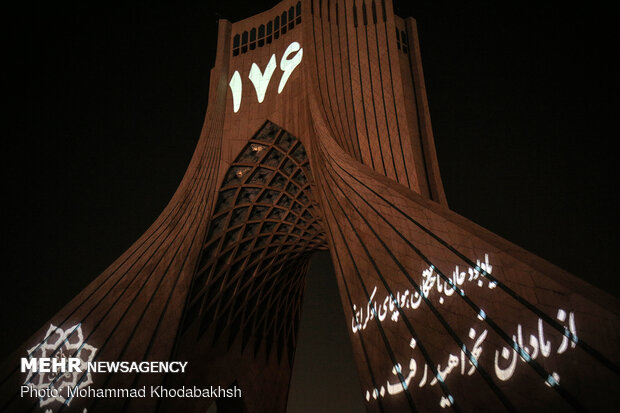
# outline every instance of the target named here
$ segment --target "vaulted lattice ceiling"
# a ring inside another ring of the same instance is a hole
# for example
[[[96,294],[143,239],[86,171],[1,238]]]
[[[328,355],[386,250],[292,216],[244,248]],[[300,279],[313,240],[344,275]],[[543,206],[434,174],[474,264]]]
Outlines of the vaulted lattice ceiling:
[[[230,167],[223,181],[209,226],[201,260],[194,278],[185,325],[186,329],[195,322],[199,323],[198,333],[200,337],[210,328],[215,328],[214,341],[227,335],[229,347],[240,333],[243,349],[254,337],[254,353],[258,354],[262,343],[267,357],[275,346],[280,361],[286,350],[290,363],[294,350],[305,276],[311,253],[327,247],[317,206],[312,197],[312,177],[305,149],[298,139],[271,122],[267,122],[248,143]]]

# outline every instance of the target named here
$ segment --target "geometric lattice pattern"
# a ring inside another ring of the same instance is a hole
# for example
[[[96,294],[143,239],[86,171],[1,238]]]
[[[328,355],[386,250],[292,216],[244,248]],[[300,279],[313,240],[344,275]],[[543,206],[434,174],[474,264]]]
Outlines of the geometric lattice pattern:
[[[311,187],[312,177],[305,149],[297,139],[271,122],[267,122],[244,148],[229,169],[219,192],[202,255],[193,283],[185,327],[199,321],[199,337],[211,327],[215,328],[214,340],[222,339],[227,334],[229,347],[240,333],[243,349],[254,338],[254,351],[257,355],[263,343],[266,357],[275,349],[280,362],[285,351],[292,360],[299,319],[302,293],[310,254],[319,249],[326,249],[325,237],[318,212],[317,204],[313,201]]]

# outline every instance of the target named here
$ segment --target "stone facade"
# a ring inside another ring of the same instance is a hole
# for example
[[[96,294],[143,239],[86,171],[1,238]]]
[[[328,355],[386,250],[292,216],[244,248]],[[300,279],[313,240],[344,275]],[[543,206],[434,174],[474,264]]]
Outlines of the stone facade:
[[[242,388],[242,399],[217,399],[219,411],[273,412],[285,410],[307,265],[313,250],[330,249],[345,314],[351,322],[349,333],[368,411],[387,412],[443,410],[482,411],[563,409],[606,411],[619,384],[618,300],[449,210],[438,167],[425,91],[415,19],[394,16],[391,0],[298,1],[284,0],[272,9],[235,23],[220,20],[217,58],[211,73],[209,103],[200,140],[182,183],[165,210],[141,238],[4,362],[0,387],[0,411],[34,411],[40,407],[54,411],[206,411],[214,398],[20,398],[20,384],[61,386],[64,382],[53,376],[28,377],[19,371],[19,359],[27,354],[54,357],[87,354],[88,360],[188,360],[187,374],[93,374],[88,378],[96,388],[139,388],[143,386]],[[471,194],[476,201],[484,202],[483,194]],[[76,384],[91,383],[78,376]]]

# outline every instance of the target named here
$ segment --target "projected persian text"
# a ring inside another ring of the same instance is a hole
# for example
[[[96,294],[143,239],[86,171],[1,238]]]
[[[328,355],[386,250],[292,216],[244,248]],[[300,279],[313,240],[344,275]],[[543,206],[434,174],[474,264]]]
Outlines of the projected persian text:
[[[400,362],[393,366],[391,372],[393,377],[386,380],[384,384],[365,392],[366,401],[400,393],[416,385],[420,388],[427,386],[435,386],[439,381],[444,382],[449,375],[472,376],[478,367],[478,362],[485,348],[484,343],[489,331],[484,328],[480,333],[472,327],[469,331],[470,344],[468,348],[473,357],[466,356],[465,344],[463,349],[458,349],[455,354],[449,354],[446,363],[439,363],[436,367],[437,375],[433,374],[425,362],[421,368],[414,355],[410,358],[404,369]],[[550,340],[546,339],[542,320],[539,317],[536,331],[530,332],[528,341],[524,340],[523,328],[521,324],[517,325],[515,334],[511,338],[518,346],[504,347],[494,350],[494,363],[493,370],[496,377],[502,381],[509,381],[514,375],[520,360],[524,363],[539,357],[547,358],[554,354],[562,354],[570,348],[575,348],[576,344],[565,335],[557,348],[553,348]],[[556,316],[558,320],[567,324],[565,328],[576,338],[577,334],[574,313],[559,309]],[[557,372],[552,372],[546,380],[546,385],[550,387],[559,385],[560,377]],[[443,396],[439,402],[441,407],[450,407],[455,400],[450,396]],[[416,340],[412,338],[409,345],[414,353],[417,344]],[[399,381],[398,375],[403,377],[404,381]],[[517,351],[520,347],[524,352]]]
[[[493,281],[484,279],[480,270],[484,270],[487,274],[492,274],[492,266],[489,262],[488,254],[485,254],[484,262],[478,260],[475,268],[470,267],[464,272],[457,265],[452,274],[452,285],[434,273],[435,268],[432,266],[422,272],[422,280],[420,284],[421,295],[418,291],[411,292],[410,290],[398,291],[393,299],[388,295],[378,300],[375,299],[377,288],[373,289],[369,300],[365,306],[353,305],[354,316],[352,318],[352,332],[356,333],[367,328],[368,322],[378,317],[379,321],[384,321],[389,315],[389,320],[396,322],[399,318],[399,313],[397,305],[402,309],[416,310],[420,306],[423,296],[428,297],[434,289],[439,295],[439,303],[444,304],[445,298],[452,296],[455,292],[454,286],[461,287],[468,283],[472,283],[482,289],[486,283],[488,289],[494,289],[497,284]]]
[[[256,63],[252,63],[248,77],[254,87],[256,93],[257,101],[262,103],[273,75],[277,66],[276,61],[276,55],[273,53],[263,72]],[[303,57],[303,50],[298,42],[292,42],[285,51],[280,61],[280,69],[283,73],[279,83],[277,93],[280,94],[283,90],[288,80],[295,69],[300,63]],[[240,73],[236,70],[233,74],[229,83],[232,94],[233,106],[233,111],[237,113],[241,105],[242,98],[243,84]]]
[[[351,326],[353,334],[359,334],[367,328],[372,320],[381,323],[398,322],[400,317],[419,308],[423,300],[430,306],[429,298],[434,290],[440,305],[455,294],[466,297],[465,289],[469,286],[477,289],[496,290],[497,280],[491,276],[493,269],[488,254],[484,254],[484,260],[477,259],[475,266],[463,269],[456,265],[450,276],[441,276],[435,267],[431,266],[422,271],[421,281],[416,286],[415,291],[405,290],[377,298],[377,287],[375,286],[366,304],[360,306],[354,305]],[[486,323],[481,327],[469,329],[467,339],[457,345],[457,351],[453,354],[448,354],[447,360],[430,368],[425,358],[421,363],[414,355],[417,351],[423,354],[415,338],[411,338],[409,344],[412,354],[408,362],[400,363],[396,362],[386,380],[365,392],[367,402],[403,392],[415,387],[435,386],[438,382],[443,383],[449,375],[471,376],[481,367],[479,363],[489,331]],[[552,342],[545,335],[543,319],[539,318],[532,325],[532,331],[525,333],[522,324],[518,323],[511,333],[505,332],[506,346],[493,349],[487,360],[493,360],[493,368],[484,369],[501,381],[508,381],[514,377],[520,360],[529,363],[538,358],[547,358],[555,354],[560,355],[571,349],[575,348],[578,341],[575,314],[560,308],[557,312],[556,319],[565,326],[561,342],[556,342],[556,347],[552,349]],[[548,387],[559,386],[560,376],[553,370],[544,380]],[[439,402],[441,407],[451,406],[454,402],[454,397],[446,393]],[[481,309],[477,309],[477,319],[488,322],[486,313]]]

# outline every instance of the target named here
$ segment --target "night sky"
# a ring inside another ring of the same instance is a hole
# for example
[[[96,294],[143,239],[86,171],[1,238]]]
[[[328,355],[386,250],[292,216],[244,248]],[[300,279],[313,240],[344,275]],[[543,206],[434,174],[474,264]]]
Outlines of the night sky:
[[[275,1],[204,2],[185,6],[137,5],[111,9],[107,4],[91,5],[51,2],[5,15],[12,23],[4,59],[15,74],[4,78],[10,84],[5,113],[3,234],[4,280],[0,303],[5,325],[0,348],[1,355],[11,352],[128,248],[161,212],[180,181],[197,142],[207,105],[210,68],[214,61],[218,18],[236,21],[272,7]],[[616,280],[617,234],[617,158],[611,142],[618,138],[615,51],[611,12],[583,4],[581,9],[569,8],[568,3],[527,8],[479,2],[399,1],[394,8],[401,17],[412,16],[418,20],[423,65],[439,163],[449,205],[456,212],[618,297],[620,290]],[[345,325],[327,253],[314,260],[309,278],[291,395],[291,411],[359,411],[361,393],[352,362]]]

